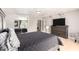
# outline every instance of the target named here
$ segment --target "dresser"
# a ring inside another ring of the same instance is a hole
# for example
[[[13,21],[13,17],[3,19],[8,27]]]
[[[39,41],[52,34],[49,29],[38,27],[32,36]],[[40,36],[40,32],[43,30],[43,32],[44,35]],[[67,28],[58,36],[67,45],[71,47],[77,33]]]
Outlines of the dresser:
[[[51,34],[53,34],[64,38],[68,38],[68,26],[51,26]]]

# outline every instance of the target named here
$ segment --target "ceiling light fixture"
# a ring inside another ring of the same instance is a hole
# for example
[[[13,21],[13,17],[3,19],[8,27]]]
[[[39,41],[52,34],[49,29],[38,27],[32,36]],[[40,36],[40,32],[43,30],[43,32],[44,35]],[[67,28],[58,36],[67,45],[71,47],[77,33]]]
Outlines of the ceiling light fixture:
[[[35,12],[39,14],[41,12],[39,11]]]
[[[27,17],[18,17],[19,20],[27,20]]]

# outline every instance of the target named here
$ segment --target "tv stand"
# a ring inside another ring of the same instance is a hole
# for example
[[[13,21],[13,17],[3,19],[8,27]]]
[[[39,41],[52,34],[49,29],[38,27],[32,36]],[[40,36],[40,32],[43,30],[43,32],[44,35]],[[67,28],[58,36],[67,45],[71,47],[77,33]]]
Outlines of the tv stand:
[[[68,38],[68,26],[51,26],[51,33],[58,36],[65,38]]]

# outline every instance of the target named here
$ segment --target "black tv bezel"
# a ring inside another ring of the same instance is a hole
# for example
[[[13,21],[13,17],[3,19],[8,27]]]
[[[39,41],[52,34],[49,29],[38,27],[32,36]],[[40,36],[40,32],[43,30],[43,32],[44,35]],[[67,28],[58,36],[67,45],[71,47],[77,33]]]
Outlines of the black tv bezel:
[[[57,19],[53,19],[53,26],[65,26],[65,18],[55,18]],[[59,24],[61,23],[58,24],[56,24],[55,23],[56,20],[57,22],[58,23],[58,21],[63,19],[64,20],[64,24]]]

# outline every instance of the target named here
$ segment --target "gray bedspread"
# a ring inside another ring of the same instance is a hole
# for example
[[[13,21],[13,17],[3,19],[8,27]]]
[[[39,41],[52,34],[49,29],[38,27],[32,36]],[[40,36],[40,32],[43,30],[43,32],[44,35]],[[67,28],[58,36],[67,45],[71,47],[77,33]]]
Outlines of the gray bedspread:
[[[52,34],[48,34],[43,32],[29,32],[31,33],[18,34],[17,35],[19,39],[21,44],[19,48],[19,51],[46,51],[51,48],[56,46],[59,45],[58,38],[58,37]]]

